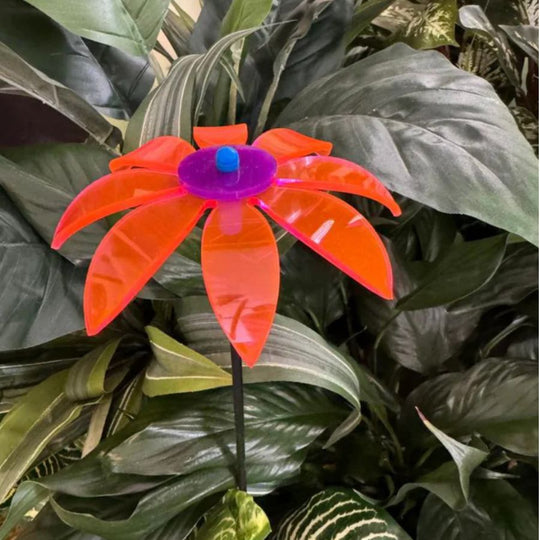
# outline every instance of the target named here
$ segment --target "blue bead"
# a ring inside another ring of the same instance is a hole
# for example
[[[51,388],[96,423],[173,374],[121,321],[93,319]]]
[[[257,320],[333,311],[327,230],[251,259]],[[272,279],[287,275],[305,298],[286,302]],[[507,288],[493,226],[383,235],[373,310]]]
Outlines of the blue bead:
[[[218,149],[216,153],[216,165],[217,169],[221,172],[233,172],[239,170],[239,155],[236,149],[232,147],[228,146],[223,146]]]

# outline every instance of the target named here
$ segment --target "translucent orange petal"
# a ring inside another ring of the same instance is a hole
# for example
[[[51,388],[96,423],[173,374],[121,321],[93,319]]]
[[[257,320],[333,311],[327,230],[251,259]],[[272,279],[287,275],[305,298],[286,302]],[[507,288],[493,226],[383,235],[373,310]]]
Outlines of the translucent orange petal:
[[[188,195],[183,196],[174,196],[141,207],[123,217],[107,234],[98,247],[89,267],[84,292],[84,307],[86,328],[89,335],[95,335],[121,312],[190,232],[196,224],[208,204],[205,200]]]
[[[71,236],[81,229],[102,218],[120,211],[153,201],[169,194],[183,194],[177,175],[141,170],[128,170],[114,173],[101,178],[91,184],[75,197],[64,213],[56,229],[52,244],[53,249],[58,249]]]
[[[209,127],[193,127],[193,137],[195,141],[200,148],[217,145],[235,144],[242,145],[246,144],[248,137],[248,130],[246,124],[236,124],[236,125]]]
[[[388,208],[394,216],[401,215],[401,210],[391,195],[382,183],[369,172],[358,165],[349,161],[332,157],[310,156],[291,160],[279,165],[276,175],[278,179],[277,184],[283,186],[306,189],[326,190],[350,193],[366,197],[379,202]]]
[[[289,159],[306,156],[312,154],[329,155],[332,149],[332,143],[307,136],[290,129],[284,128],[275,128],[267,131],[261,135],[253,142],[253,146],[260,148],[272,154],[279,164]]]
[[[275,239],[271,229],[266,220],[258,210],[246,204],[236,203],[221,203],[213,210],[205,224],[202,239],[202,252],[201,256],[203,276],[209,299],[221,327],[245,363],[251,367],[255,364],[264,346],[273,322],[278,298],[280,274],[279,269],[279,257]]]
[[[392,271],[390,261],[384,245],[376,232],[367,220],[347,203],[327,193],[279,188],[271,188],[257,197],[259,205],[281,226],[344,272],[373,292],[389,300],[393,297],[392,284]]]
[[[171,136],[162,136],[151,140],[135,150],[112,160],[109,165],[112,172],[135,167],[150,169],[155,171],[176,173],[179,165],[183,158],[195,151],[192,145],[180,138]]]

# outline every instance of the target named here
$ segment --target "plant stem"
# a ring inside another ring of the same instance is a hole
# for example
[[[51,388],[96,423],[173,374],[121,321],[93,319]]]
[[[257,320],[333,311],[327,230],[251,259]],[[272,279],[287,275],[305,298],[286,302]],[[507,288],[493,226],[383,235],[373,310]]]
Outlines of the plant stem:
[[[237,482],[239,490],[246,491],[247,486],[246,477],[245,454],[244,406],[243,386],[242,367],[242,360],[232,345],[230,346],[233,383],[233,401],[235,424],[236,443],[237,475]]]

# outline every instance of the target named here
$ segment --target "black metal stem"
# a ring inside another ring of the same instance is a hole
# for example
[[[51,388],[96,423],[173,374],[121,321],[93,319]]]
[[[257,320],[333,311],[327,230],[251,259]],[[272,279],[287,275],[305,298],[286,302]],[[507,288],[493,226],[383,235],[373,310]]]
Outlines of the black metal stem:
[[[246,479],[245,452],[244,406],[243,386],[242,365],[242,360],[231,344],[231,358],[233,385],[233,400],[235,424],[236,441],[237,475],[237,482],[239,490],[246,491],[247,486]]]

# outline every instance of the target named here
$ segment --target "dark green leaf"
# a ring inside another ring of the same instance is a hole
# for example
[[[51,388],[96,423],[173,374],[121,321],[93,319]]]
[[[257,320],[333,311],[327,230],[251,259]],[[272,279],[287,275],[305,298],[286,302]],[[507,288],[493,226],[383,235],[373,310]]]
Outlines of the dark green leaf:
[[[510,484],[504,481],[488,480],[474,484],[472,500],[468,507],[460,511],[454,511],[432,494],[424,502],[420,515],[417,532],[417,540],[447,539],[454,538],[461,540],[535,540],[538,536],[537,519],[531,506]]]
[[[423,423],[447,450],[454,461],[458,470],[459,479],[462,492],[465,500],[468,500],[471,474],[488,456],[488,452],[483,451],[474,447],[463,444],[449,436],[426,419],[419,410],[420,417]]]
[[[146,60],[131,56],[117,49],[95,43],[85,43],[83,39],[71,33],[42,12],[22,0],[5,0],[0,7],[0,40],[19,54],[36,69],[73,90],[104,114],[112,117],[126,119],[150,89],[153,81],[153,75]]]
[[[499,305],[514,305],[538,288],[538,249],[531,245],[524,243],[508,245],[501,265],[491,280],[476,292],[450,305],[449,309],[453,312],[464,312],[468,310],[477,310]]]
[[[520,133],[508,109],[498,98],[488,83],[456,68],[439,53],[415,51],[402,44],[397,44],[311,85],[292,100],[278,119],[278,125],[287,125],[313,136],[333,141],[335,155],[356,161],[374,173],[390,188],[408,197],[444,212],[467,214],[537,242],[537,202],[536,191],[537,161],[530,146]],[[514,142],[510,147],[506,142],[510,139]]]
[[[370,25],[371,21],[374,19],[389,7],[396,0],[369,0],[357,2],[354,12],[350,29],[346,35],[346,41],[349,44]]]
[[[231,466],[234,455],[235,435],[231,393],[230,389],[218,389],[209,394],[200,393],[169,398],[154,398],[153,403],[146,411],[156,419],[107,453],[105,458],[113,472],[124,474],[171,475],[185,475],[211,467]],[[322,391],[306,386],[268,384],[246,387],[245,405],[246,447],[247,463],[253,465],[263,465],[284,460],[304,449],[323,433],[328,426],[337,424],[344,415],[344,409],[333,404]],[[134,422],[143,423],[144,415]],[[194,438],[193,431],[200,435]]]
[[[402,427],[412,436],[418,435],[418,425],[414,420],[413,406],[416,406],[444,431],[456,436],[480,433],[488,439],[512,451],[527,455],[536,455],[538,442],[538,374],[537,365],[534,361],[492,358],[482,361],[466,372],[442,375],[419,386],[408,396],[406,409],[402,419]]]
[[[64,211],[73,198],[89,184],[108,172],[108,162],[113,157],[111,153],[95,145],[71,144],[57,144],[3,149],[2,153],[11,159],[8,160],[0,156],[0,183],[27,219],[47,243],[51,241],[57,225]],[[93,254],[97,245],[107,230],[103,225],[97,224],[84,229],[67,242],[60,252],[75,263],[89,260]]]
[[[464,6],[459,10],[459,18],[461,26],[468,30],[478,33],[492,41],[495,46],[499,63],[510,81],[515,87],[519,88],[521,79],[518,69],[516,58],[508,42],[506,35],[501,31],[495,28],[480,6],[476,5]]]
[[[0,267],[2,298],[0,305],[0,318],[6,323],[0,335],[0,350],[18,349],[35,346],[66,334],[80,330],[83,326],[81,301],[84,279],[84,272],[74,267],[43,243],[2,191],[0,191]]]
[[[26,0],[31,4],[43,11],[53,19],[72,32],[87,38],[119,48],[129,53],[143,56],[148,55],[154,45],[170,0],[97,0],[90,3],[85,0],[50,0],[45,3],[40,0]]]
[[[18,91],[33,98],[37,99],[56,110],[85,131],[97,142],[105,146],[114,147],[120,140],[118,131],[108,122],[90,105],[82,98],[78,94],[50,79],[27,63],[24,59],[0,41],[0,79]]]
[[[500,25],[500,27],[516,45],[520,48],[535,61],[537,61],[539,52],[539,47],[538,43],[539,39],[538,26],[524,25],[511,26],[507,25]]]
[[[491,279],[501,264],[505,250],[507,237],[503,234],[486,239],[455,244],[436,261],[422,278],[418,287],[411,293],[400,299],[396,307],[402,310],[409,310],[422,309],[447,304],[465,297],[479,289]]]
[[[324,335],[325,329],[332,323],[341,317],[344,311],[344,301],[342,288],[344,279],[343,273],[302,244],[298,242],[281,257],[281,272],[279,312],[314,327],[318,332]],[[310,280],[306,280],[306,271],[309,267]]]
[[[396,300],[390,301],[385,300],[357,286],[356,293],[358,316],[362,322],[373,335],[379,336],[380,345],[386,354],[405,367],[423,373],[435,372],[460,347],[462,342],[474,329],[477,318],[469,318],[468,314],[456,316],[451,314],[441,307],[401,312],[395,308]],[[390,245],[389,248],[394,276],[394,293],[397,300],[404,297],[417,287],[417,280],[409,265]]]
[[[294,320],[277,314],[266,345],[255,368],[243,367],[244,382],[249,383],[276,381],[299,382],[321,387],[338,394],[359,410],[361,397],[359,378],[350,362],[315,332]],[[210,359],[222,368],[230,369],[230,347],[208,303],[204,298],[193,297],[182,300],[177,307],[179,329],[187,345]]]

